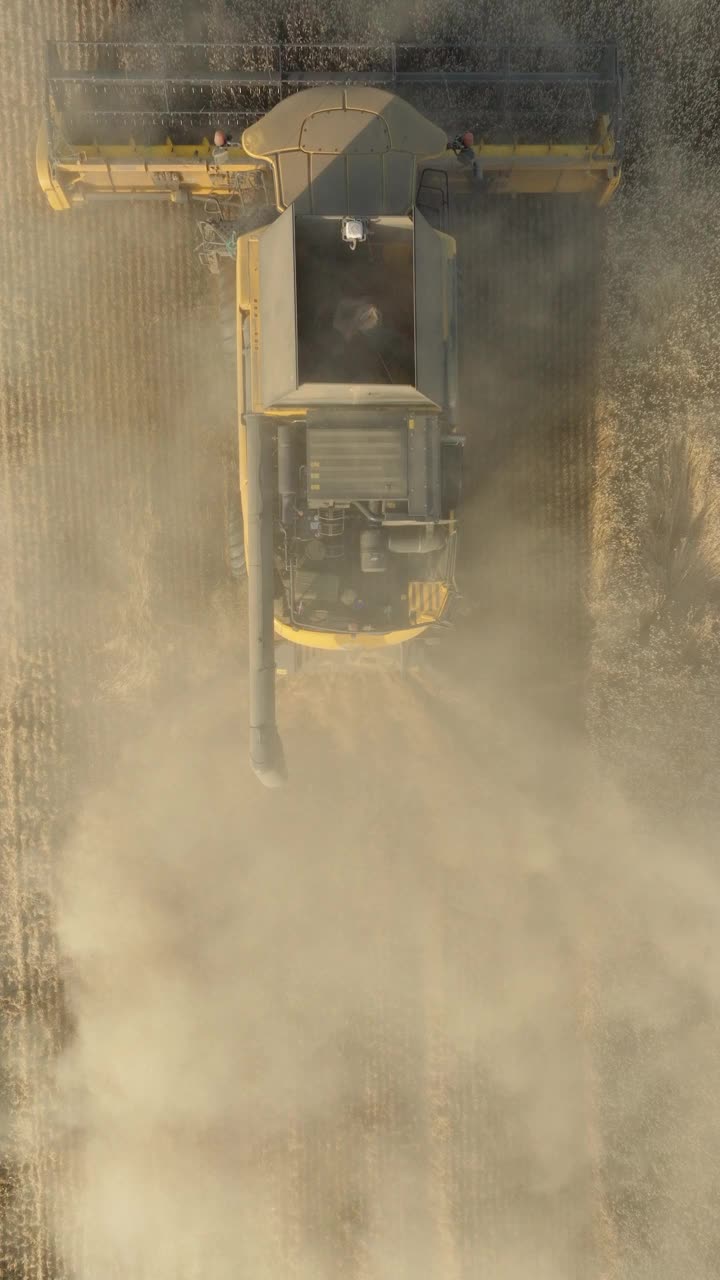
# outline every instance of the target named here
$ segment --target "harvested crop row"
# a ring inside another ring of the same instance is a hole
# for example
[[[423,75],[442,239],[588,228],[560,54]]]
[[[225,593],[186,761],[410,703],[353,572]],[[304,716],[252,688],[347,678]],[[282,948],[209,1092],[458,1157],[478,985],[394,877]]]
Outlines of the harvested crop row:
[[[594,417],[603,231],[602,214],[570,198],[511,200],[469,195],[460,202],[456,229],[458,238],[463,425],[469,444],[475,564],[467,568],[493,619],[505,617],[516,634],[518,653],[541,661],[551,650],[574,665],[583,659],[587,637],[585,605],[589,547],[589,508],[594,462]]]

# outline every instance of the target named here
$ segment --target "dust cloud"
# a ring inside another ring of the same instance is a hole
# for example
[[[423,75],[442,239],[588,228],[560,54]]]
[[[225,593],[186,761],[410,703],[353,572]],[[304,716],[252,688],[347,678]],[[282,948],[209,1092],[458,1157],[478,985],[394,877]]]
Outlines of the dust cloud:
[[[533,553],[538,524],[527,497],[544,476],[541,444],[503,442],[501,421],[543,423],[534,365],[522,371],[489,332],[472,385],[501,425],[484,433],[471,476],[458,627],[411,681],[365,671],[311,677],[280,691],[280,717],[293,780],[285,793],[258,791],[246,765],[243,605],[221,569],[225,382],[215,363],[215,298],[191,267],[191,231],[173,211],[105,215],[99,235],[76,222],[52,234],[61,254],[41,319],[31,318],[46,281],[29,273],[17,333],[1,350],[15,436],[2,479],[3,645],[3,770],[17,782],[3,819],[3,921],[15,959],[4,976],[6,1108],[0,1119],[2,1215],[17,1236],[0,1256],[7,1275],[119,1280],[225,1280],[236,1276],[544,1280],[578,1276],[666,1280],[717,1273],[720,1112],[713,1088],[720,1042],[717,841],[719,561],[718,213],[710,65],[718,36],[711,6],[588,2],[387,11],[347,8],[347,39],[405,31],[418,38],[588,38],[616,30],[631,64],[627,182],[608,214],[602,329],[574,358],[598,369],[597,437],[587,456],[563,455],[572,475],[594,474],[591,518],[552,511]],[[546,310],[529,307],[524,264],[507,264],[512,297],[504,319],[541,363]],[[338,17],[297,6],[285,13],[290,38],[337,38]],[[139,34],[176,35],[181,5],[148,7]],[[243,30],[241,7],[210,5],[203,36]],[[31,403],[27,351],[39,332],[48,353]],[[36,1219],[7,1190],[19,1175],[40,1205]],[[569,277],[576,273],[583,241],[559,245]],[[542,625],[528,623],[527,599],[543,599]],[[579,585],[570,610],[563,575],[570,567]]]
[[[66,853],[60,921],[78,1031],[61,1064],[62,1112],[77,1116],[87,1180],[75,1207],[83,1229],[87,1275],[216,1275],[466,1275],[481,1265],[498,1276],[644,1273],[671,1277],[699,1260],[701,1246],[686,1218],[712,1227],[711,1172],[719,1119],[708,1093],[717,1046],[718,887],[697,846],[633,812],[584,747],[481,680],[429,702],[424,690],[361,678],[361,686],[335,683],[332,708],[313,716],[312,699],[284,711],[294,784],[280,799],[254,795],[239,764],[241,750],[225,680],[162,712],[161,724],[129,748],[108,789],[90,802]],[[623,1256],[626,1232],[640,1259]]]

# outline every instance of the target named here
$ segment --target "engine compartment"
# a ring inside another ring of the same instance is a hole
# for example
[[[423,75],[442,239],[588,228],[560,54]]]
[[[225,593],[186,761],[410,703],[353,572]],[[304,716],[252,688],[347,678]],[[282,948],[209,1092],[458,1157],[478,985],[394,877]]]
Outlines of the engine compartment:
[[[411,417],[368,423],[361,420],[281,422],[277,430],[277,504],[274,545],[276,577],[275,616],[294,626],[325,631],[386,632],[421,625],[418,601],[429,599],[423,585],[452,583],[455,536],[454,513],[447,483],[443,489],[443,453],[459,447],[454,441],[443,449],[438,420],[429,414],[423,419]]]

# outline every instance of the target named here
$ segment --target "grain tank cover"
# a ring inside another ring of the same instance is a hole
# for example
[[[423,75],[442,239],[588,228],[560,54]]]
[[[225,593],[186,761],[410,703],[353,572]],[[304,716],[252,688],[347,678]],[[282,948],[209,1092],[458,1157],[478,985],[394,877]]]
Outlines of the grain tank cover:
[[[444,131],[423,117],[410,103],[384,90],[366,86],[329,86],[308,90],[285,99],[243,133],[243,148],[249,155],[272,163],[278,208],[285,209],[294,203],[298,214],[374,216],[407,214],[415,199],[417,159],[445,153],[447,141]]]
[[[439,410],[447,407],[451,376],[455,267],[453,242],[433,229],[416,209],[412,217],[382,217],[367,219],[367,238],[352,250],[342,236],[342,217],[297,216],[293,205],[272,223],[245,237],[240,251],[258,264],[248,274],[252,296],[248,300],[253,336],[253,407],[256,412],[302,407],[401,406]]]

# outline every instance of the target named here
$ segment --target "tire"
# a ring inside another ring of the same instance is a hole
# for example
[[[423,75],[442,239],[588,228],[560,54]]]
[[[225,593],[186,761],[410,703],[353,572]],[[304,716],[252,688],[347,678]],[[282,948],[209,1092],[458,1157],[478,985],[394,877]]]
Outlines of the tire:
[[[220,337],[222,356],[234,378],[237,358],[237,323],[235,265],[234,260],[221,260],[219,277]]]
[[[233,579],[240,582],[246,575],[246,562],[242,508],[239,494],[229,485],[226,519],[226,550],[228,566]]]

